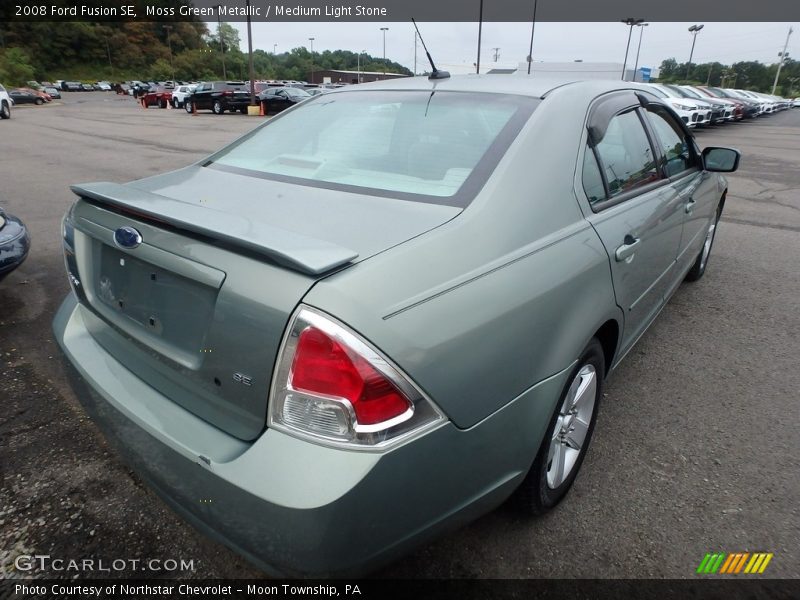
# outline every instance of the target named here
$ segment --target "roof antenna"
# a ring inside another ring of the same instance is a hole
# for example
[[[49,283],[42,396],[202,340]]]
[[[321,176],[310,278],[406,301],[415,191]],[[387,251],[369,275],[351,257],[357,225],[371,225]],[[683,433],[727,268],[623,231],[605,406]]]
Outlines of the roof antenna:
[[[450,77],[450,73],[446,71],[439,71],[436,67],[427,48],[416,23],[414,18],[411,19],[414,25],[416,30],[432,68],[432,71],[429,77],[430,80],[445,79]]]

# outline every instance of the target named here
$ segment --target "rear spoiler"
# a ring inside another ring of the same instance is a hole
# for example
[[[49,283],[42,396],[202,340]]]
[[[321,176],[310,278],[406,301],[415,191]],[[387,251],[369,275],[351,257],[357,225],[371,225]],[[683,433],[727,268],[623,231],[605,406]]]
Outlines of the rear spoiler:
[[[266,257],[286,267],[311,275],[320,275],[351,262],[358,257],[358,252],[321,240],[204,206],[155,194],[129,186],[106,182],[97,182],[70,186],[71,190],[80,197],[131,212],[132,216],[141,215],[183,230],[216,239],[234,247],[243,248]]]

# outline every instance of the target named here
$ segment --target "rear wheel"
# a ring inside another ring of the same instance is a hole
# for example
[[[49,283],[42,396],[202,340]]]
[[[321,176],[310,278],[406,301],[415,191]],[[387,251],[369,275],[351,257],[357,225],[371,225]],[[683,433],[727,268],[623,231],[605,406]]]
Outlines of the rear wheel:
[[[716,213],[712,221],[707,230],[707,234],[702,248],[694,264],[685,277],[685,281],[697,281],[703,276],[706,269],[712,248],[715,236],[722,210],[721,204],[717,209]]]
[[[36,98],[35,103],[37,105],[42,105],[44,102],[45,101],[41,98]]]
[[[535,515],[544,514],[554,507],[564,498],[575,479],[586,454],[596,421],[598,405],[603,390],[605,367],[604,353],[599,341],[594,337],[581,354],[576,366],[571,372],[533,464],[517,492],[518,503],[528,512]]]
[[[11,111],[10,106],[7,101],[3,101],[0,107],[0,118],[5,119],[10,119],[11,115]]]
[[[192,101],[188,100],[186,100],[184,104],[184,108],[187,113],[192,113],[193,111],[193,105]]]
[[[171,102],[172,102],[172,107],[176,109],[180,107],[180,105],[177,99],[175,98],[173,98]]]
[[[162,99],[159,101],[159,105],[161,109],[166,109],[168,104],[166,99]]]
[[[215,114],[220,115],[224,114],[225,109],[221,101],[217,99],[213,102],[212,110]]]

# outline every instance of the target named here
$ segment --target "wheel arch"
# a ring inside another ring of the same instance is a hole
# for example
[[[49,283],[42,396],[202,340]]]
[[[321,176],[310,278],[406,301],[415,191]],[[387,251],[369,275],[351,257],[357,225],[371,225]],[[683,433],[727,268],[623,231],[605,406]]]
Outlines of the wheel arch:
[[[618,322],[614,319],[608,319],[595,333],[593,337],[597,338],[603,349],[605,364],[605,371],[604,376],[607,376],[610,371],[618,349],[621,329]]]

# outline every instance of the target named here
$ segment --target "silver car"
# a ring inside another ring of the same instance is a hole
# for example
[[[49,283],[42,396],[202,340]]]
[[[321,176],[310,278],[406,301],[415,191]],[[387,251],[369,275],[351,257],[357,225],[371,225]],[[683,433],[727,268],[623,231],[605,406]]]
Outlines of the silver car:
[[[274,575],[361,574],[401,555],[445,529],[487,512],[511,496],[533,515],[548,511],[567,494],[587,453],[606,380],[683,281],[700,279],[706,268],[728,188],[721,172],[737,169],[739,152],[721,148],[699,149],[692,135],[669,106],[634,83],[560,81],[501,76],[412,78],[339,89],[292,107],[210,157],[175,172],[123,184],[93,183],[73,186],[78,199],[63,220],[64,252],[72,290],[55,317],[54,330],[70,369],[78,397],[131,464],[179,514]]]

